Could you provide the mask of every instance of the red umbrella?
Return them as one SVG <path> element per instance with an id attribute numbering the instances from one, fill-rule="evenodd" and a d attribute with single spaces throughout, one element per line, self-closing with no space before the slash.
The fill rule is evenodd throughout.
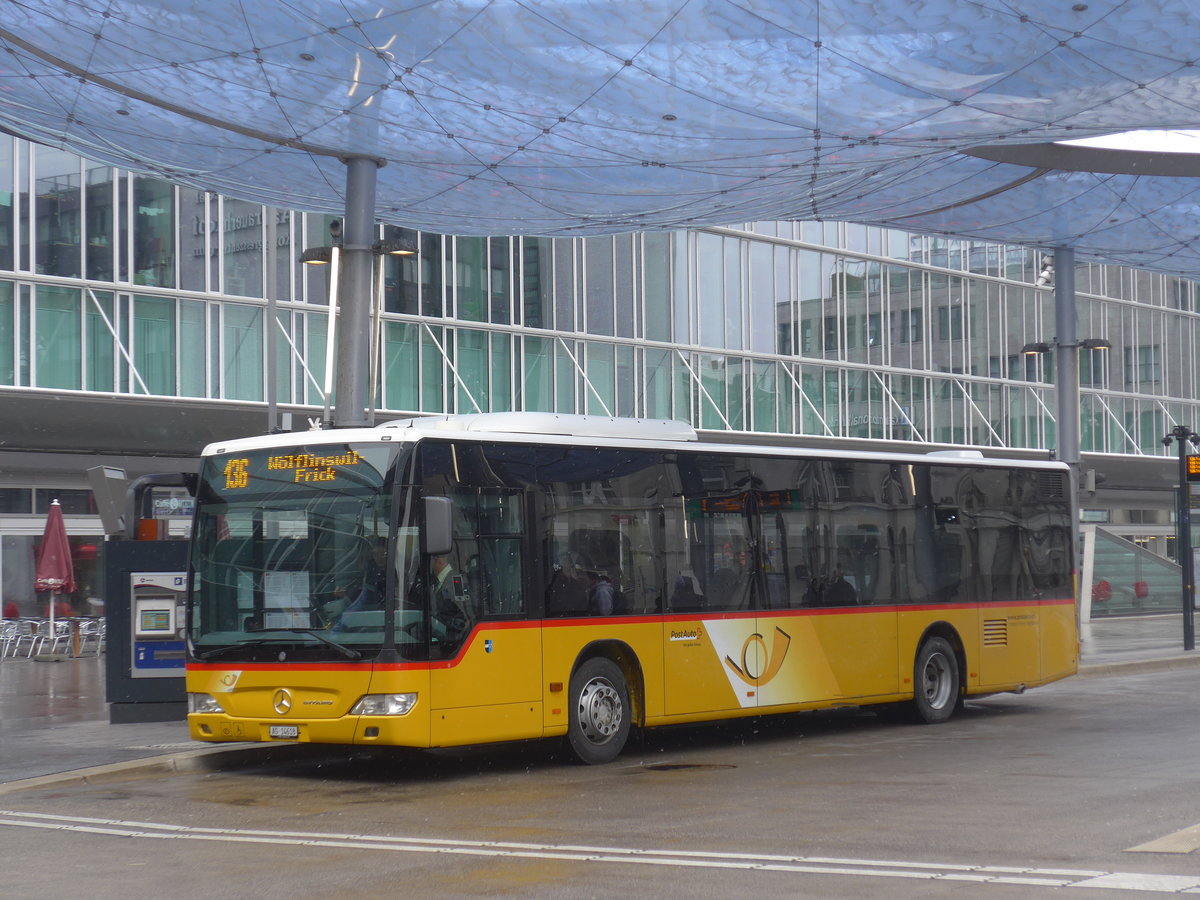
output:
<path id="1" fill-rule="evenodd" d="M 76 586 L 68 537 L 59 500 L 54 500 L 51 505 L 36 563 L 34 586 L 36 592 L 50 592 L 54 595 L 74 592 Z M 50 603 L 50 633 L 53 640 L 56 598 L 52 595 Z"/>

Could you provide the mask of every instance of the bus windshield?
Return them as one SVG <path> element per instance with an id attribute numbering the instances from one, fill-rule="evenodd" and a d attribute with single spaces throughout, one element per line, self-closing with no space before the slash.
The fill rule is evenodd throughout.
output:
<path id="1" fill-rule="evenodd" d="M 384 612 L 390 585 L 409 583 L 418 563 L 414 522 L 397 522 L 397 540 L 389 544 L 395 483 L 411 454 L 409 448 L 399 444 L 360 445 L 315 443 L 282 450 L 262 450 L 210 457 L 205 460 L 192 545 L 189 633 L 192 654 L 198 659 L 218 661 L 352 660 L 374 657 L 391 637 L 386 634 Z"/>

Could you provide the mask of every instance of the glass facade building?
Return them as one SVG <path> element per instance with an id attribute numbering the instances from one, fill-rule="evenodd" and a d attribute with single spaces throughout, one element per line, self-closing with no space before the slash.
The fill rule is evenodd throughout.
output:
<path id="1" fill-rule="evenodd" d="M 1054 293 L 1036 283 L 1044 264 L 1044 251 L 832 222 L 759 222 L 730 227 L 588 238 L 457 237 L 380 227 L 379 237 L 415 239 L 415 257 L 380 257 L 370 388 L 380 419 L 414 414 L 527 410 L 683 419 L 702 429 L 834 441 L 979 448 L 991 453 L 1043 451 L 1056 446 L 1055 355 L 1025 356 L 1025 343 L 1054 341 Z M 300 265 L 301 249 L 330 243 L 330 218 L 196 192 L 6 136 L 0 139 L 0 404 L 8 398 L 79 398 L 115 411 L 144 398 L 263 411 L 274 408 L 315 418 L 324 408 L 330 315 L 328 269 Z M 1175 423 L 1200 424 L 1200 321 L 1196 283 L 1139 270 L 1081 263 L 1076 272 L 1079 338 L 1107 338 L 1112 350 L 1080 351 L 1081 445 L 1087 467 L 1097 460 L 1169 462 L 1161 440 Z M 35 490 L 82 490 L 84 473 L 56 475 L 34 455 L 26 467 L 0 470 L 0 569 L 6 589 L 27 600 L 15 577 L 40 530 Z M 1170 522 L 1170 494 L 1130 501 L 1101 493 L 1092 518 L 1164 539 Z M 155 453 L 189 461 L 201 448 L 160 436 Z M 11 449 L 42 447 L 10 418 Z M 88 453 L 95 435 L 79 434 L 77 444 L 52 449 Z M 86 510 L 72 527 L 89 528 Z"/>

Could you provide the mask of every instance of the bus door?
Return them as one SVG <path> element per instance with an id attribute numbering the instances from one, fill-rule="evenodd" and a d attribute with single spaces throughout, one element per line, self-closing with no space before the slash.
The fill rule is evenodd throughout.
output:
<path id="1" fill-rule="evenodd" d="M 667 511 L 667 531 L 685 536 L 684 553 L 667 557 L 667 623 L 663 633 L 665 704 L 668 716 L 757 707 L 756 688 L 742 677 L 743 649 L 757 628 L 753 604 L 753 546 L 749 529 L 746 494 L 680 499 L 680 508 Z"/>
<path id="2" fill-rule="evenodd" d="M 517 488 L 460 488 L 452 494 L 454 509 L 454 536 L 452 553 L 425 558 L 426 576 L 420 580 L 429 590 L 431 733 L 433 745 L 450 745 L 541 736 L 542 729 L 541 696 L 541 630 L 527 618 L 526 495 Z"/>
<path id="3" fill-rule="evenodd" d="M 746 643 L 744 673 L 757 682 L 760 707 L 876 695 L 896 690 L 896 617 L 888 585 L 889 555 L 879 528 L 870 523 L 839 524 L 838 518 L 801 500 L 793 491 L 759 493 L 758 516 L 760 575 L 758 586 L 758 627 L 754 641 Z"/>
<path id="4" fill-rule="evenodd" d="M 755 496 L 755 525 L 758 565 L 756 588 L 756 628 L 753 636 L 746 640 L 736 675 L 755 689 L 759 707 L 799 703 L 835 696 L 841 691 L 825 645 L 819 619 L 802 611 L 819 590 L 819 573 L 823 571 L 825 558 L 811 504 L 802 501 L 798 491 L 759 491 Z"/>

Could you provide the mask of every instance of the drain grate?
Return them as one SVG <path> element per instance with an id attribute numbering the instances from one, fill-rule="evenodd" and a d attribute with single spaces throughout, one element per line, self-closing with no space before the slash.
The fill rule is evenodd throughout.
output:
<path id="1" fill-rule="evenodd" d="M 692 764 L 670 763 L 662 763 L 660 764 L 652 764 L 641 767 L 646 770 L 660 771 L 701 770 L 733 769 L 737 766 L 730 764 Z"/>

